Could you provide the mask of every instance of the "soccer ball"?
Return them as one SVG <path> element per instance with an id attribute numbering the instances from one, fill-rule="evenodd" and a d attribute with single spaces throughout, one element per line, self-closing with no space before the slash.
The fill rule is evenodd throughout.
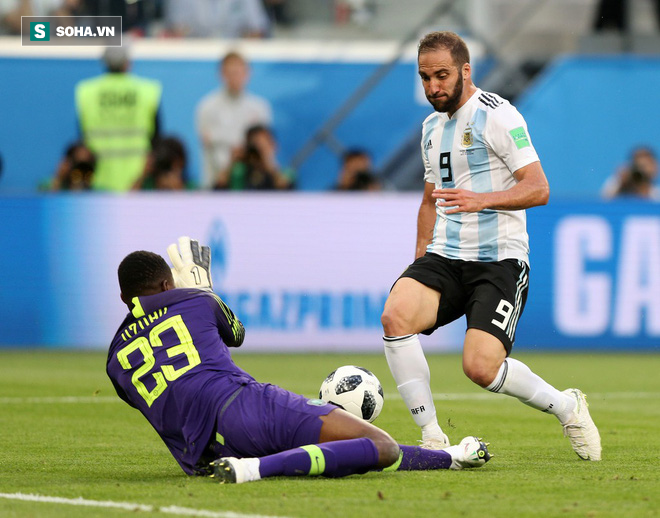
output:
<path id="1" fill-rule="evenodd" d="M 371 372 L 365 368 L 351 365 L 346 365 L 338 368 L 327 376 L 320 387 L 319 398 L 340 407 L 356 416 L 372 423 L 379 415 L 383 407 L 384 399 L 383 390 L 377 377 Z"/>

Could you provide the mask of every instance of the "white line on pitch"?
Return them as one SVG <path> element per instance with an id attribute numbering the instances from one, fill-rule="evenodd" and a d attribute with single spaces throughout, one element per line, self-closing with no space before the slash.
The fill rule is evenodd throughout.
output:
<path id="1" fill-rule="evenodd" d="M 593 399 L 651 399 L 660 398 L 660 393 L 656 392 L 610 392 L 604 393 L 590 392 L 586 395 Z M 506 400 L 509 398 L 497 398 L 496 394 L 486 392 L 482 393 L 433 393 L 432 395 L 435 400 L 455 400 L 459 401 L 468 400 L 487 400 L 491 401 L 502 400 Z M 399 397 L 399 393 L 385 393 L 385 398 L 394 398 Z"/>
<path id="2" fill-rule="evenodd" d="M 17 493 L 0 493 L 0 498 L 23 501 L 91 507 L 111 508 L 131 511 L 158 512 L 167 514 L 208 518 L 275 518 L 264 515 L 245 514 L 229 511 L 214 511 L 197 509 L 175 506 L 166 506 L 164 507 L 126 502 L 104 501 L 88 500 L 81 497 L 73 499 L 59 497 Z"/>
<path id="3" fill-rule="evenodd" d="M 98 396 L 81 397 L 73 396 L 64 396 L 62 397 L 0 397 L 0 404 L 11 404 L 18 403 L 22 404 L 31 403 L 44 403 L 48 404 L 71 403 L 113 403 L 121 401 L 117 396 L 106 396 L 102 397 Z"/>
<path id="4" fill-rule="evenodd" d="M 63 397 L 0 397 L 0 404 L 51 404 L 102 403 L 118 403 L 122 401 L 116 396 L 92 397 L 63 396 Z M 593 399 L 655 399 L 660 398 L 660 392 L 588 392 L 588 396 Z M 437 400 L 473 401 L 482 400 L 494 401 L 501 400 L 508 400 L 508 398 L 499 398 L 494 394 L 487 392 L 482 393 L 434 393 L 433 398 Z M 385 398 L 399 398 L 399 393 L 385 393 Z"/>

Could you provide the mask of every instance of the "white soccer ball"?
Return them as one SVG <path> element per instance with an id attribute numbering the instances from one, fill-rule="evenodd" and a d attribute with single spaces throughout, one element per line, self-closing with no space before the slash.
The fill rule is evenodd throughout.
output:
<path id="1" fill-rule="evenodd" d="M 371 423 L 378 417 L 383 407 L 384 401 L 383 389 L 377 377 L 371 372 L 365 368 L 351 365 L 346 365 L 338 368 L 327 376 L 321 385 L 319 395 L 320 399 L 338 406 L 358 417 Z"/>

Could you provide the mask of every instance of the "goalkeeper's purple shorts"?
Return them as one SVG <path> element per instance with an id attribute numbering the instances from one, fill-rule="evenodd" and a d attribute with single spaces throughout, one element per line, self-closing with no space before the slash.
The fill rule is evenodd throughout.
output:
<path id="1" fill-rule="evenodd" d="M 259 457 L 306 445 L 318 443 L 322 424 L 320 417 L 328 414 L 337 407 L 318 399 L 309 399 L 271 384 L 252 382 L 239 389 L 219 412 L 216 430 L 218 435 L 213 439 L 210 446 L 217 457 Z"/>

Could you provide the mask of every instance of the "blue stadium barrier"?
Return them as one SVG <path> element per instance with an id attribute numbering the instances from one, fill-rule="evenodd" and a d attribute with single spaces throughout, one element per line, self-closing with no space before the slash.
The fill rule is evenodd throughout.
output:
<path id="1" fill-rule="evenodd" d="M 542 74 L 532 87 L 527 90 L 516 103 L 519 110 L 526 118 L 532 138 L 550 182 L 554 197 L 570 199 L 597 198 L 606 179 L 628 160 L 632 149 L 640 145 L 649 145 L 660 154 L 660 104 L 658 100 L 658 86 L 660 82 L 660 58 L 629 55 L 614 56 L 572 56 L 560 58 Z"/>
<path id="2" fill-rule="evenodd" d="M 102 73 L 99 59 L 35 58 L 24 59 L 0 56 L 2 82 L 0 100 L 0 153 L 4 160 L 4 173 L 0 181 L 0 193 L 34 193 L 39 184 L 50 181 L 67 145 L 78 138 L 74 104 L 74 88 L 78 81 Z M 302 62 L 253 60 L 249 90 L 268 99 L 273 106 L 275 124 L 274 128 L 279 147 L 278 157 L 284 166 L 312 135 L 381 63 L 377 61 L 363 63 L 337 62 Z M 429 111 L 426 105 L 415 99 L 416 69 L 411 61 L 399 63 L 346 120 L 337 128 L 336 137 L 347 147 L 363 147 L 372 152 L 375 165 L 381 165 L 410 133 L 418 129 Z M 139 75 L 160 80 L 163 85 L 161 120 L 163 133 L 178 135 L 185 143 L 190 159 L 188 170 L 192 180 L 199 180 L 201 161 L 200 143 L 196 133 L 194 119 L 196 105 L 203 96 L 218 87 L 217 59 L 136 59 L 132 71 Z M 339 159 L 327 146 L 322 146 L 299 168 L 297 187 L 302 190 L 325 190 L 335 185 L 340 167 Z"/>

